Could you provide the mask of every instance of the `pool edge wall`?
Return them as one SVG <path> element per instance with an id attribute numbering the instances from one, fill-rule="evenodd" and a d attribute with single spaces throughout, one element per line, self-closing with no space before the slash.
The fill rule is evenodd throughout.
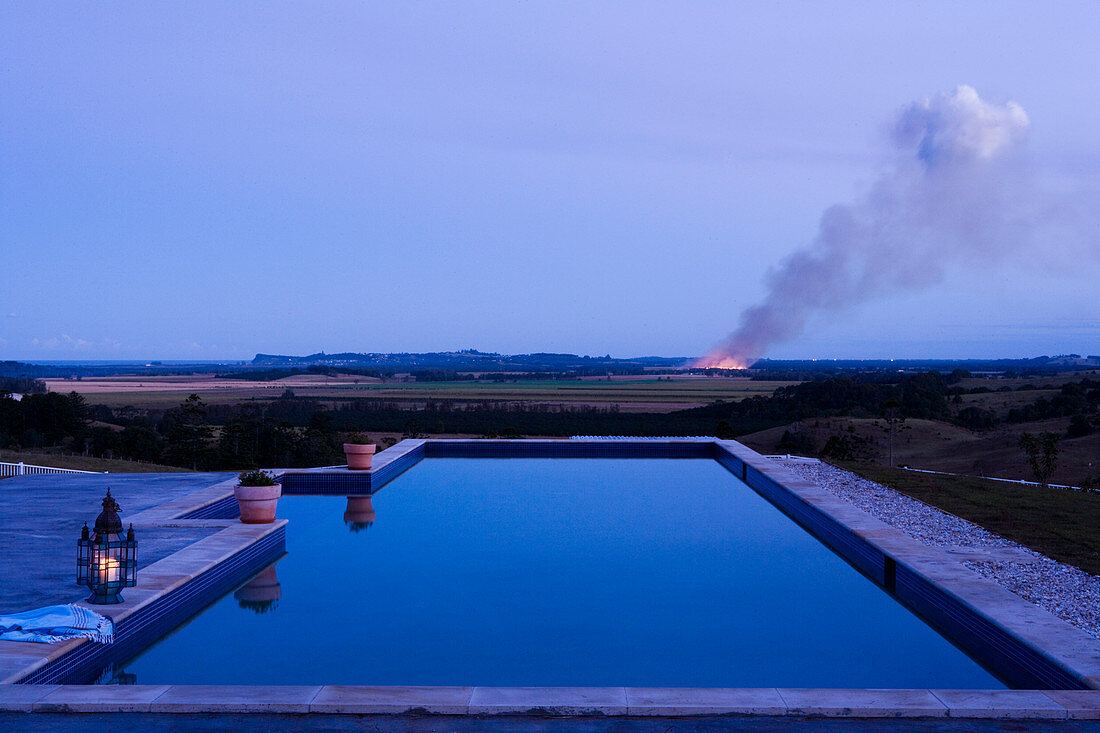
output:
<path id="1" fill-rule="evenodd" d="M 784 467 L 735 441 L 706 439 L 621 439 L 409 439 L 377 455 L 373 471 L 322 470 L 289 472 L 282 479 L 299 494 L 340 494 L 334 487 L 357 482 L 364 493 L 376 493 L 396 477 L 426 458 L 710 458 L 719 463 L 796 523 L 1013 686 L 1026 688 L 1075 689 L 1100 688 L 1100 642 L 1002 587 L 984 579 L 935 548 L 928 547 L 825 490 L 797 477 Z"/>
<path id="2" fill-rule="evenodd" d="M 735 441 L 718 441 L 715 449 L 730 456 L 722 464 L 783 512 L 1006 681 L 1016 687 L 1060 690 L 1100 688 L 1100 642 L 1036 605 L 987 580 L 935 548 L 928 547 L 834 495 L 795 476 L 792 472 Z"/>
<path id="3" fill-rule="evenodd" d="M 91 675 L 105 665 L 124 660 L 134 655 L 186 621 L 205 607 L 285 554 L 286 519 L 267 525 L 249 525 L 233 523 L 218 532 L 191 544 L 139 572 L 139 583 L 144 578 L 146 582 L 123 593 L 124 603 L 109 608 L 97 606 L 92 608 L 112 618 L 115 624 L 114 643 L 105 646 L 83 638 L 62 642 L 43 663 L 30 666 L 21 677 L 12 681 L 20 685 L 61 684 L 90 681 Z"/>
<path id="4" fill-rule="evenodd" d="M 876 718 L 880 717 L 996 719 L 1100 720 L 1100 644 L 1044 610 L 983 579 L 933 548 L 928 548 L 735 441 L 571 441 L 519 441 L 407 440 L 380 454 L 367 493 L 372 493 L 424 458 L 460 454 L 464 446 L 479 445 L 477 457 L 711 457 L 857 568 L 937 625 L 979 639 L 1033 679 L 1043 679 L 1052 690 L 807 690 L 584 688 L 531 688 L 514 699 L 515 705 L 477 706 L 473 697 L 445 710 L 429 703 L 443 688 L 285 687 L 222 688 L 175 686 L 100 687 L 49 684 L 48 668 L 63 661 L 84 667 L 94 660 L 89 654 L 78 660 L 70 650 L 23 676 L 17 684 L 0 684 L 0 723 L 13 712 L 69 713 L 135 712 L 250 713 L 264 717 L 291 714 L 417 715 L 644 716 L 737 716 L 782 717 L 785 722 L 822 717 Z M 164 617 L 119 624 L 137 651 L 282 554 L 285 543 L 285 521 L 270 532 L 279 536 L 262 556 L 233 573 L 227 564 L 217 592 L 205 591 L 192 607 L 176 604 L 171 622 Z M 602 690 L 621 690 L 625 706 L 599 704 L 592 698 Z M 697 697 L 677 704 L 642 701 L 646 693 Z M 162 697 L 173 691 L 191 702 L 171 705 Z M 309 700 L 284 700 L 285 694 L 310 690 Z M 462 688 L 493 696 L 510 688 Z M 774 699 L 772 692 L 783 702 L 778 708 L 749 703 Z M 326 705 L 316 702 L 328 690 L 337 698 Z M 216 503 L 206 499 L 191 514 Z M 208 573 L 230 558 L 222 558 L 206 569 Z M 548 694 L 562 705 L 545 705 Z M 746 704 L 731 704 L 730 695 Z"/>

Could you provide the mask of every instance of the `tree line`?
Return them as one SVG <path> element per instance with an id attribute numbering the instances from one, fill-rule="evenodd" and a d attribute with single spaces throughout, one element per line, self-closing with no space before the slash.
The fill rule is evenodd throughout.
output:
<path id="1" fill-rule="evenodd" d="M 205 402 L 193 394 L 176 407 L 158 412 L 127 407 L 114 409 L 101 405 L 89 406 L 82 396 L 74 392 L 26 395 L 19 401 L 0 395 L 0 447 L 28 449 L 60 448 L 76 453 L 107 458 L 122 458 L 202 470 L 242 469 L 259 466 L 302 467 L 342 463 L 341 436 L 334 428 L 329 414 L 316 410 L 300 427 L 284 417 L 269 414 L 264 403 L 244 403 L 223 414 L 218 422 L 212 420 Z"/>
<path id="2" fill-rule="evenodd" d="M 423 409 L 405 409 L 380 400 L 353 399 L 332 407 L 312 399 L 295 397 L 289 389 L 276 400 L 257 400 L 228 405 L 207 405 L 195 394 L 167 411 L 88 404 L 78 393 L 25 393 L 21 401 L 0 393 L 0 447 L 31 449 L 57 447 L 98 457 L 123 458 L 198 469 L 235 469 L 259 466 L 302 467 L 341 463 L 341 443 L 348 432 L 384 432 L 416 437 L 443 433 L 515 437 L 525 436 L 616 435 L 661 436 L 709 435 L 730 438 L 811 418 L 844 416 L 883 419 L 890 425 L 909 418 L 949 421 L 975 430 L 990 428 L 1000 419 L 991 411 L 972 406 L 960 407 L 962 395 L 975 392 L 957 386 L 963 375 L 928 372 L 908 375 L 874 374 L 822 378 L 778 389 L 772 396 L 759 396 L 668 413 L 630 413 L 589 406 L 551 408 L 545 404 L 507 403 L 461 404 L 446 400 L 429 400 Z M 1085 379 L 1060 386 L 1058 394 L 1011 410 L 1006 419 L 1012 422 L 1071 416 L 1068 438 L 1087 434 L 1100 428 L 1100 381 Z M 837 443 L 835 450 L 858 448 Z M 786 449 L 801 452 L 793 442 Z"/>

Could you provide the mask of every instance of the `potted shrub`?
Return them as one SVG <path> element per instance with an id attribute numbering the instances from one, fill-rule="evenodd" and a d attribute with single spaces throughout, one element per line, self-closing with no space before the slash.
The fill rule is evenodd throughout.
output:
<path id="1" fill-rule="evenodd" d="M 376 444 L 372 443 L 367 435 L 360 433 L 356 433 L 351 435 L 343 446 L 349 470 L 370 470 L 373 457 L 376 450 Z"/>
<path id="2" fill-rule="evenodd" d="M 274 522 L 277 502 L 281 494 L 281 485 L 277 483 L 272 475 L 261 470 L 253 470 L 240 473 L 238 485 L 233 490 L 239 504 L 242 523 L 269 523 Z"/>

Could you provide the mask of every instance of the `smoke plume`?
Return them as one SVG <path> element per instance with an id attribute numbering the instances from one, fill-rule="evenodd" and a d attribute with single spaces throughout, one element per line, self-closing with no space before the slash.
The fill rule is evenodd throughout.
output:
<path id="1" fill-rule="evenodd" d="M 897 157 L 890 169 L 875 182 L 863 200 L 855 204 L 832 206 L 823 213 L 815 239 L 807 246 L 795 252 L 767 275 L 768 292 L 763 301 L 742 312 L 739 327 L 708 355 L 697 362 L 698 366 L 743 368 L 766 353 L 770 345 L 799 336 L 810 316 L 822 311 L 843 309 L 891 291 L 919 289 L 938 282 L 951 263 L 977 259 L 987 262 L 1019 246 L 1028 236 L 1028 217 L 1019 204 L 1024 183 L 1011 164 L 1030 124 L 1023 108 L 1012 102 L 999 106 L 983 101 L 972 87 L 962 85 L 953 92 L 910 104 L 900 112 L 891 132 Z"/>

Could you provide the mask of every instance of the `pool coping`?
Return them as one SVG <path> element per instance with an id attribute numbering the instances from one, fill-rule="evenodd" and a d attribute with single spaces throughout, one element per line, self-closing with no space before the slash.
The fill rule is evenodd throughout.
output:
<path id="1" fill-rule="evenodd" d="M 735 441 L 699 440 L 541 440 L 485 441 L 424 439 L 404 441 L 376 455 L 366 493 L 373 493 L 424 458 L 470 453 L 492 457 L 530 455 L 652 457 L 708 457 L 692 453 L 713 451 L 712 457 L 857 568 L 883 585 L 908 604 L 927 602 L 928 585 L 940 590 L 965 618 L 941 620 L 945 624 L 991 624 L 1032 655 L 1044 674 L 1067 675 L 1080 689 L 1006 690 L 802 690 L 790 688 L 565 688 L 306 686 L 111 686 L 19 684 L 89 641 L 79 640 L 49 646 L 45 655 L 34 645 L 0 642 L 0 712 L 213 712 L 480 715 L 655 716 L 667 717 L 733 715 L 823 717 L 939 717 L 1100 720 L 1100 643 L 1046 611 L 977 575 L 943 552 L 924 545 Z M 127 601 L 109 611 L 120 622 L 271 535 L 284 532 L 285 519 L 273 525 L 248 525 L 201 515 L 223 512 L 235 482 L 232 478 L 132 516 L 135 526 L 214 526 L 219 531 L 141 570 L 138 589 L 127 590 Z M 316 469 L 291 473 L 317 476 L 342 470 Z"/>
<path id="2" fill-rule="evenodd" d="M 567 687 L 440 687 L 140 685 L 4 685 L 0 687 L 0 713 L 85 713 L 130 712 L 173 714 L 221 713 L 373 715 L 651 717 L 709 717 L 713 716 L 1076 720 L 1100 720 L 1100 691 L 974 690 L 903 689 L 699 688 Z"/>

